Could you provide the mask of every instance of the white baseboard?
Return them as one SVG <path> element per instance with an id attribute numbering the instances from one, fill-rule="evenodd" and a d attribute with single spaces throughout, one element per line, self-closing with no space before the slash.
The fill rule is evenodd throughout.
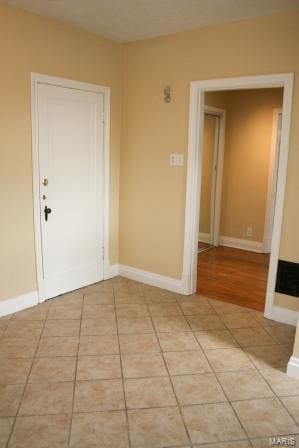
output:
<path id="1" fill-rule="evenodd" d="M 119 275 L 119 264 L 110 265 L 110 264 L 106 266 L 105 265 L 104 274 L 104 280 L 110 279 Z"/>
<path id="2" fill-rule="evenodd" d="M 263 244 L 262 242 L 232 238 L 234 237 L 221 236 L 219 241 L 220 245 L 228 247 L 236 248 L 249 251 L 261 253 L 263 252 Z"/>
<path id="3" fill-rule="evenodd" d="M 201 231 L 198 235 L 198 241 L 206 243 L 210 243 L 210 234 L 208 233 L 201 233 Z"/>
<path id="4" fill-rule="evenodd" d="M 271 310 L 267 311 L 266 309 L 265 313 L 265 317 L 272 320 L 282 323 L 294 326 L 296 326 L 298 321 L 299 316 L 299 312 L 280 307 L 276 305 L 274 305 Z"/>
<path id="5" fill-rule="evenodd" d="M 8 315 L 31 307 L 38 304 L 38 295 L 37 291 L 33 291 L 33 292 L 26 294 L 13 298 L 2 301 L 0 301 L 0 317 Z"/>
<path id="6" fill-rule="evenodd" d="M 288 362 L 287 371 L 288 376 L 293 377 L 299 379 L 299 358 L 292 356 Z"/>
<path id="7" fill-rule="evenodd" d="M 154 286 L 180 294 L 184 294 L 183 289 L 183 285 L 182 280 L 176 279 L 158 274 L 146 271 L 141 270 L 136 268 L 125 265 L 119 264 L 119 275 L 139 282 Z"/>

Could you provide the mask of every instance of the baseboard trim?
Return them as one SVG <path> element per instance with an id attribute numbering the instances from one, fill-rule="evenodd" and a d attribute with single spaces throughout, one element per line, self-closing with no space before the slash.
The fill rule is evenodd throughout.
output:
<path id="1" fill-rule="evenodd" d="M 110 279 L 119 275 L 119 264 L 110 265 L 110 264 L 106 266 L 105 265 L 104 274 L 104 280 Z"/>
<path id="2" fill-rule="evenodd" d="M 261 253 L 263 252 L 263 244 L 262 242 L 232 238 L 234 237 L 221 236 L 219 241 L 220 245 L 228 247 L 236 248 L 240 249 L 254 252 Z"/>
<path id="3" fill-rule="evenodd" d="M 177 293 L 184 294 L 182 280 L 176 279 L 147 271 L 141 270 L 130 266 L 119 264 L 119 275 L 133 280 L 153 286 L 157 287 Z"/>
<path id="4" fill-rule="evenodd" d="M 298 379 L 299 379 L 299 358 L 292 356 L 288 362 L 287 371 L 288 376 Z"/>
<path id="5" fill-rule="evenodd" d="M 296 327 L 299 316 L 299 312 L 285 308 L 279 307 L 281 306 L 274 305 L 271 310 L 267 311 L 266 309 L 265 313 L 265 317 L 272 320 L 282 323 L 294 326 Z"/>
<path id="6" fill-rule="evenodd" d="M 37 291 L 33 291 L 33 292 L 26 294 L 13 298 L 2 301 L 0 301 L 0 317 L 8 315 L 31 307 L 38 304 L 38 295 Z"/>
<path id="7" fill-rule="evenodd" d="M 208 233 L 199 233 L 198 236 L 198 241 L 206 243 L 210 243 L 210 234 Z"/>

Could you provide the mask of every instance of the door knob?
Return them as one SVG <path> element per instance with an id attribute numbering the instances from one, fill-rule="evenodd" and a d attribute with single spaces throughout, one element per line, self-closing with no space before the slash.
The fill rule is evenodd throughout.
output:
<path id="1" fill-rule="evenodd" d="M 48 179 L 44 178 L 42 182 L 43 186 L 47 186 L 48 184 Z"/>
<path id="2" fill-rule="evenodd" d="M 46 206 L 45 205 L 44 211 L 45 217 L 45 221 L 49 220 L 48 219 L 48 215 L 52 212 L 51 208 L 50 208 Z"/>

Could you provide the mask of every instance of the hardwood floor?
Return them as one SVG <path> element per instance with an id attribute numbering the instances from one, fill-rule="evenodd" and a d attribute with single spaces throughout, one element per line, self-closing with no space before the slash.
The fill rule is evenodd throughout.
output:
<path id="1" fill-rule="evenodd" d="M 262 311 L 264 310 L 266 288 L 269 263 L 269 255 L 256 253 L 242 250 L 219 246 L 198 254 L 198 269 L 197 292 L 202 295 L 218 299 L 257 310 Z"/>

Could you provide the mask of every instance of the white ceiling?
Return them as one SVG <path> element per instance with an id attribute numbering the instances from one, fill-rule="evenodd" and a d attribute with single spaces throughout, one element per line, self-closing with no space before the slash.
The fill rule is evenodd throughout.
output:
<path id="1" fill-rule="evenodd" d="M 256 17 L 299 8 L 299 0 L 6 0 L 7 3 L 43 16 L 69 23 L 117 42 L 125 42 L 153 37 L 205 26 Z"/>

